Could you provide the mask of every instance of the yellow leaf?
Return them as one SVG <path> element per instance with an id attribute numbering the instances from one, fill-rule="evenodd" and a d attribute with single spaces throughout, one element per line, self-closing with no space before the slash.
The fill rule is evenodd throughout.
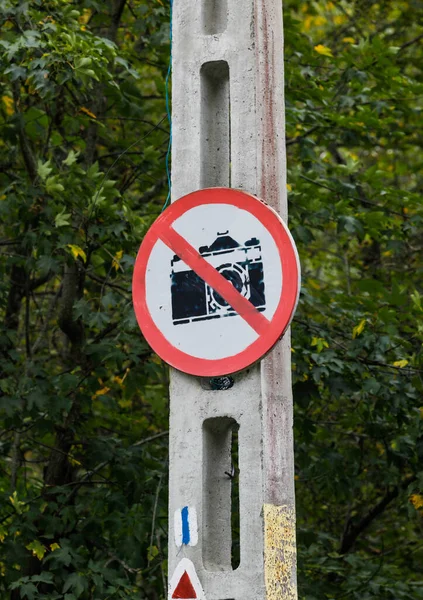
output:
<path id="1" fill-rule="evenodd" d="M 330 48 L 325 46 L 321 44 L 318 45 L 314 47 L 314 49 L 317 52 L 322 55 L 330 57 L 334 57 Z"/>
<path id="2" fill-rule="evenodd" d="M 113 378 L 115 382 L 119 384 L 119 385 L 123 385 L 124 382 L 130 370 L 129 366 L 126 370 L 125 374 L 124 374 L 123 378 L 116 376 Z"/>
<path id="3" fill-rule="evenodd" d="M 304 20 L 303 25 L 304 32 L 305 31 L 309 31 L 313 23 L 313 18 L 311 15 L 307 15 Z"/>
<path id="4" fill-rule="evenodd" d="M 124 409 L 133 407 L 132 406 L 132 400 L 130 399 L 119 399 L 118 402 L 119 406 Z"/>
<path id="5" fill-rule="evenodd" d="M 378 451 L 381 456 L 385 453 L 385 449 L 383 445 L 379 442 L 377 442 L 376 445 L 376 447 Z"/>
<path id="6" fill-rule="evenodd" d="M 106 395 L 110 390 L 110 388 L 108 387 L 104 387 L 101 389 L 96 391 L 92 398 L 93 399 L 97 398 L 99 396 Z"/>
<path id="7" fill-rule="evenodd" d="M 90 111 L 90 110 L 85 107 L 80 107 L 80 111 L 84 113 L 90 117 L 94 119 L 96 119 L 97 118 L 95 114 Z"/>
<path id="8" fill-rule="evenodd" d="M 413 505 L 416 510 L 422 508 L 423 508 L 423 495 L 417 494 L 412 494 L 409 499 L 410 501 Z"/>
<path id="9" fill-rule="evenodd" d="M 344 23 L 346 21 L 347 17 L 344 15 L 335 15 L 333 18 L 335 26 L 336 25 L 340 25 Z"/>
<path id="10" fill-rule="evenodd" d="M 122 258 L 123 254 L 123 250 L 119 250 L 115 255 L 113 259 L 112 266 L 116 271 L 120 268 L 120 262 L 119 262 Z"/>
<path id="11" fill-rule="evenodd" d="M 328 342 L 323 338 L 315 337 L 313 337 L 311 342 L 311 346 L 316 346 L 317 348 L 318 353 L 320 353 L 324 348 L 328 348 L 329 346 Z"/>
<path id="12" fill-rule="evenodd" d="M 354 339 L 361 334 L 364 329 L 366 322 L 366 321 L 364 318 L 357 326 L 353 328 L 353 333 L 352 335 L 353 339 Z"/>
<path id="13" fill-rule="evenodd" d="M 151 562 L 159 553 L 157 546 L 149 546 L 147 549 L 147 558 L 148 562 Z"/>
<path id="14" fill-rule="evenodd" d="M 5 106 L 6 114 L 10 116 L 14 114 L 14 107 L 13 109 L 14 104 L 13 100 L 11 97 L 7 96 L 2 96 L 2 100 Z"/>
<path id="15" fill-rule="evenodd" d="M 14 507 L 17 513 L 20 514 L 22 513 L 22 505 L 25 504 L 18 499 L 17 491 L 15 490 L 12 495 L 12 496 L 9 497 L 9 499 L 11 503 Z"/>
<path id="16" fill-rule="evenodd" d="M 84 8 L 83 11 L 82 16 L 81 14 L 78 18 L 78 22 L 83 25 L 87 24 L 90 19 L 92 14 L 92 10 L 90 9 Z"/>
<path id="17" fill-rule="evenodd" d="M 44 557 L 46 550 L 45 546 L 38 541 L 39 540 L 34 540 L 34 541 L 27 545 L 26 547 L 27 549 L 32 551 L 33 556 L 36 556 L 40 561 Z"/>
<path id="18" fill-rule="evenodd" d="M 288 191 L 291 192 L 292 190 L 292 186 L 291 184 L 287 184 L 286 186 Z"/>
<path id="19" fill-rule="evenodd" d="M 325 24 L 327 21 L 327 19 L 325 17 L 321 16 L 316 16 L 314 20 L 314 24 L 317 28 L 318 27 Z"/>
<path id="20" fill-rule="evenodd" d="M 87 259 L 86 254 L 83 249 L 76 245 L 70 244 L 66 245 L 70 248 L 72 254 L 76 261 L 79 255 L 82 258 L 84 263 L 85 263 Z"/>
<path id="21" fill-rule="evenodd" d="M 2 543 L 7 535 L 7 530 L 2 526 L 0 526 L 0 542 Z"/>
<path id="22" fill-rule="evenodd" d="M 394 368 L 395 367 L 403 368 L 407 366 L 408 362 L 409 361 L 405 359 L 401 359 L 403 360 L 395 361 L 393 364 Z"/>
<path id="23" fill-rule="evenodd" d="M 345 43 L 348 43 L 355 44 L 355 39 L 351 37 L 345 37 L 341 40 Z"/>
<path id="24" fill-rule="evenodd" d="M 58 549 L 60 549 L 60 545 L 58 543 L 54 543 L 50 545 L 50 548 L 52 552 Z"/>

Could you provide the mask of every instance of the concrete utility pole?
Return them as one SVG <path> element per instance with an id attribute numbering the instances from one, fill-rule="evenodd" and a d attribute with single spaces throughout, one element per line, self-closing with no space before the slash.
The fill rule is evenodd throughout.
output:
<path id="1" fill-rule="evenodd" d="M 289 332 L 260 363 L 235 377 L 232 389 L 216 391 L 209 382 L 171 370 L 169 579 L 184 557 L 192 561 L 207 600 L 293 600 L 297 598 L 296 578 L 295 517 L 290 339 Z M 257 195 L 287 219 L 285 145 L 282 8 L 282 0 L 173 0 L 173 102 L 172 201 L 201 188 L 220 186 L 238 188 Z M 240 564 L 234 569 L 232 558 L 235 534 L 233 488 L 239 484 Z"/>

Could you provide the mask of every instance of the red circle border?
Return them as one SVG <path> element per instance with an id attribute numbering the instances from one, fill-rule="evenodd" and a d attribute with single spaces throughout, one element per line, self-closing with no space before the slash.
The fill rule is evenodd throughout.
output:
<path id="1" fill-rule="evenodd" d="M 133 304 L 138 324 L 146 340 L 154 351 L 168 364 L 179 370 L 192 375 L 212 377 L 241 371 L 254 363 L 265 355 L 281 337 L 291 322 L 298 300 L 300 288 L 300 265 L 295 243 L 287 227 L 276 211 L 255 196 L 239 190 L 227 188 L 209 188 L 190 193 L 170 205 L 156 220 L 146 234 L 140 248 L 135 262 L 132 286 Z M 229 204 L 252 213 L 266 228 L 272 236 L 278 249 L 281 262 L 283 280 L 281 297 L 266 334 L 261 336 L 238 354 L 222 359 L 206 359 L 192 356 L 178 349 L 167 340 L 155 324 L 148 309 L 146 299 L 146 270 L 152 249 L 160 237 L 161 231 L 169 228 L 176 219 L 189 210 L 204 204 Z"/>

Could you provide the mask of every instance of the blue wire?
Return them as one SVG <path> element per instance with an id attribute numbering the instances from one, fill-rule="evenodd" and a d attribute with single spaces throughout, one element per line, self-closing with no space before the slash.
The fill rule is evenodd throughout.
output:
<path id="1" fill-rule="evenodd" d="M 169 124 L 169 141 L 166 156 L 166 172 L 168 184 L 168 192 L 166 200 L 161 212 L 163 212 L 169 203 L 171 198 L 171 180 L 170 163 L 172 143 L 172 120 L 170 107 L 169 86 L 171 77 L 172 63 L 172 32 L 173 24 L 172 20 L 173 16 L 173 0 L 170 0 L 170 34 L 169 32 L 170 48 L 169 63 L 165 83 L 165 89 L 166 111 Z"/>

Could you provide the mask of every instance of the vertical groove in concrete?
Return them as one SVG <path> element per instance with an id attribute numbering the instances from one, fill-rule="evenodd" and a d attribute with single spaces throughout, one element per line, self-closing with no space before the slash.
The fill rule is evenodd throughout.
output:
<path id="1" fill-rule="evenodd" d="M 231 548 L 232 544 L 231 525 L 231 472 L 232 466 L 231 457 L 232 430 L 237 421 L 229 417 L 214 417 L 203 422 L 203 494 L 202 498 L 203 518 L 202 524 L 203 548 L 203 562 L 206 569 L 210 571 L 231 571 Z"/>
<path id="2" fill-rule="evenodd" d="M 230 187 L 230 96 L 229 67 L 227 61 L 209 61 L 202 65 L 200 70 L 201 90 L 201 184 L 202 188 L 222 186 Z"/>
<path id="3" fill-rule="evenodd" d="M 202 3 L 202 29 L 205 34 L 215 34 L 223 32 L 227 28 L 228 5 L 228 0 L 204 0 Z"/>
<path id="4" fill-rule="evenodd" d="M 295 563 L 295 512 L 293 464 L 291 365 L 289 337 L 287 333 L 284 338 L 261 363 L 236 376 L 234 387 L 226 391 L 205 390 L 199 379 L 171 370 L 169 525 L 169 577 L 184 556 L 193 562 L 207 600 L 296 600 Z M 287 219 L 284 122 L 282 11 L 281 0 L 179 0 L 174 2 L 173 95 L 172 201 L 206 185 L 229 185 L 260 196 Z M 210 424 L 228 424 L 234 421 L 239 424 L 240 550 L 240 567 L 231 571 L 230 550 L 230 532 L 226 528 L 230 506 L 230 487 L 223 478 L 230 453 L 230 437 Z M 191 505 L 197 509 L 199 530 L 198 545 L 177 547 L 174 538 L 174 511 Z M 216 518 L 216 509 L 222 505 L 222 528 Z"/>

